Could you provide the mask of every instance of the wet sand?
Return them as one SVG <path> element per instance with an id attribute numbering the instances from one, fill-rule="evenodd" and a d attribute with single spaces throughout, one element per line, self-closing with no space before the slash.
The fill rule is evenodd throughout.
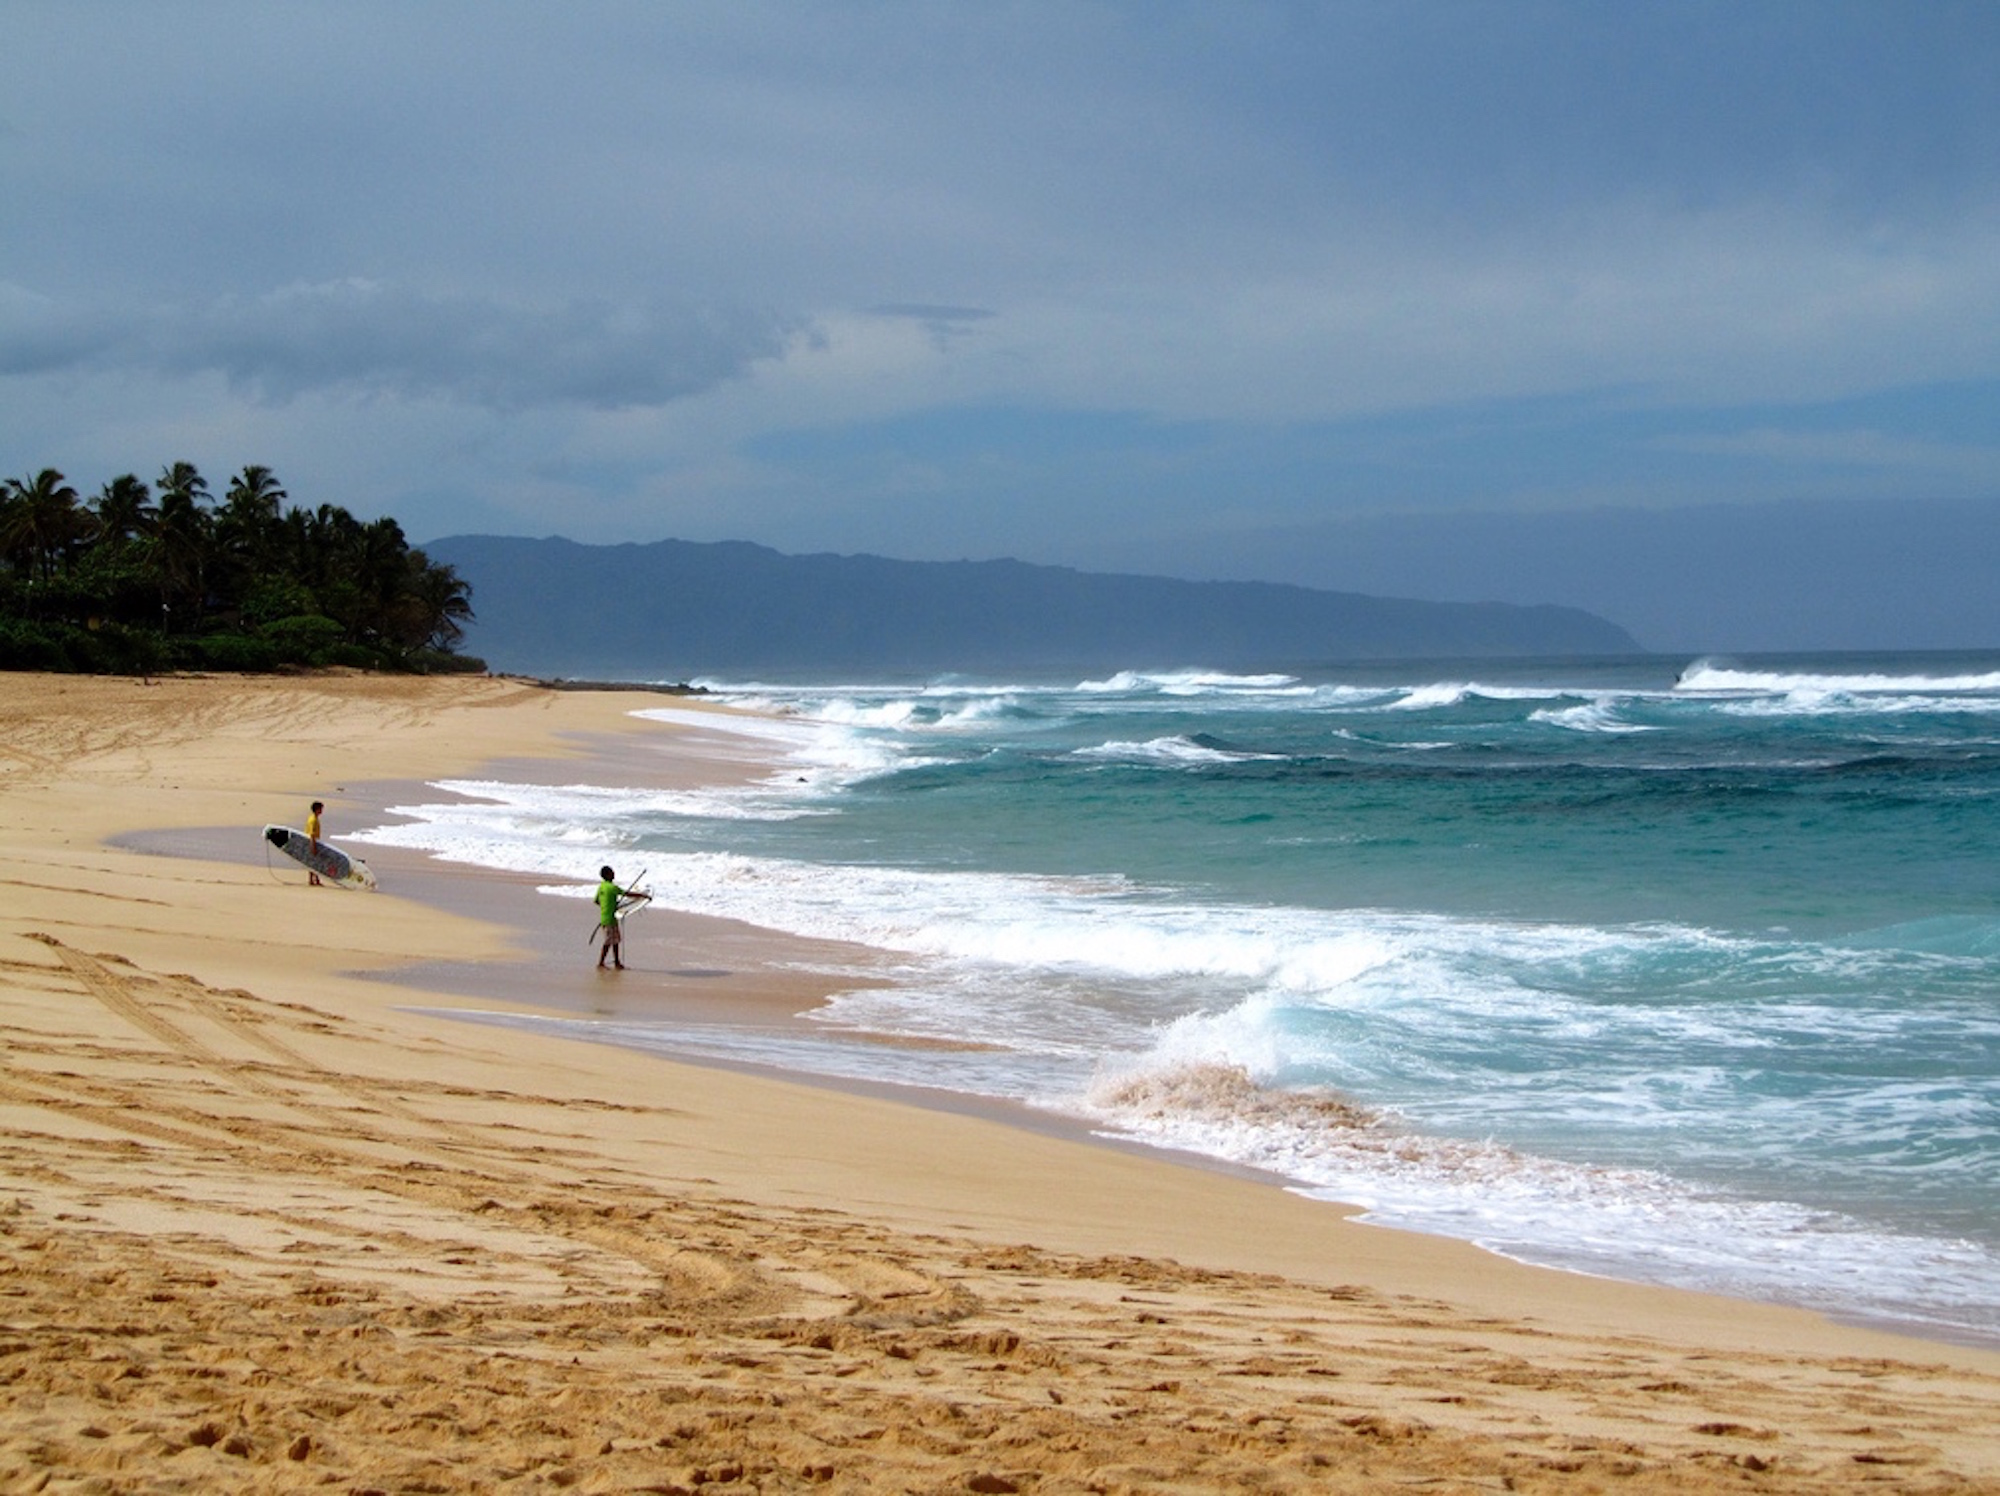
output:
<path id="1" fill-rule="evenodd" d="M 746 773 L 686 730 L 631 735 L 631 693 L 557 692 L 507 680 L 263 679 L 134 681 L 0 675 L 0 1380 L 0 1487 L 7 1490 L 764 1491 L 2000 1490 L 2000 1355 L 1835 1325 L 1809 1314 L 1520 1267 L 1461 1244 L 1370 1228 L 1257 1180 L 868 1095 L 456 1021 L 430 1009 L 603 1002 L 579 923 L 565 957 L 543 898 L 494 874 L 403 895 L 437 870 L 373 852 L 384 894 L 309 889 L 296 869 L 202 855 L 207 828 L 300 822 L 308 799 L 326 799 L 331 839 L 394 781 L 478 774 L 500 760 L 577 767 L 608 752 L 649 775 Z M 686 1002 L 715 1016 L 794 1013 L 814 995 L 781 939 L 665 914 L 675 954 L 614 1000 Z"/>

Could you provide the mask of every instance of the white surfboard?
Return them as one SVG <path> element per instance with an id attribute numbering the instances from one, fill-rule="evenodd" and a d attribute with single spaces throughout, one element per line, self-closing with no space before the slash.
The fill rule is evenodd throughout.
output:
<path id="1" fill-rule="evenodd" d="M 377 881 L 364 862 L 350 856 L 324 840 L 319 841 L 316 848 L 304 831 L 268 824 L 263 831 L 264 840 L 324 879 L 339 886 L 376 890 Z"/>

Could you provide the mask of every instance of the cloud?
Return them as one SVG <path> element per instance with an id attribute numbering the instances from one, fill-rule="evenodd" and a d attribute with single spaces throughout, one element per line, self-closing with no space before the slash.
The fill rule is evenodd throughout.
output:
<path id="1" fill-rule="evenodd" d="M 1157 266 L 1133 267 L 1122 284 L 1076 287 L 1006 310 L 1005 334 L 1046 390 L 1073 402 L 1108 401 L 1176 417 L 1303 420 L 1596 389 L 1667 404 L 1824 399 L 1901 385 L 1982 377 L 1993 368 L 1991 337 L 2000 326 L 2000 212 L 1966 213 L 1948 228 L 1921 236 L 1858 230 L 1813 203 L 1759 203 L 1696 214 L 1644 199 L 1622 199 L 1471 240 L 1429 241 L 1358 225 L 1307 271 L 1187 279 Z"/>
<path id="2" fill-rule="evenodd" d="M 117 328 L 102 319 L 85 316 L 64 307 L 53 299 L 12 283 L 0 282 L 0 375 L 32 376 L 70 370 L 100 355 L 118 341 Z"/>
<path id="3" fill-rule="evenodd" d="M 1991 0 L 1791 7 L 1704 0 L 1162 5 L 1145 0 L 1010 0 L 1004 5 L 606 0 L 559 8 L 362 0 L 303 10 L 236 0 L 14 7 L 7 20 L 13 84 L 0 99 L 0 195 L 17 227 L 0 258 L 0 472 L 56 462 L 94 480 L 180 456 L 275 465 L 294 491 L 383 504 L 434 535 L 480 523 L 589 538 L 750 538 L 779 546 L 1141 563 L 1149 554 L 1208 560 L 1216 537 L 1374 512 L 1583 510 L 1795 499 L 1991 496 L 2000 321 L 2000 13 Z"/>
<path id="4" fill-rule="evenodd" d="M 948 353 L 982 324 L 995 318 L 998 313 L 984 308 L 916 303 L 889 303 L 866 308 L 866 316 L 912 322 L 923 328 L 933 349 L 940 353 Z"/>
<path id="5" fill-rule="evenodd" d="M 1987 492 L 2000 491 L 2000 444 L 1976 445 L 1915 440 L 1874 430 L 1804 431 L 1761 428 L 1731 434 L 1661 438 L 1657 445 L 1662 449 L 1724 457 L 1753 459 L 1778 467 L 1817 471 L 1850 469 L 1886 471 L 1906 478 L 1960 480 L 1960 485 Z"/>
<path id="6" fill-rule="evenodd" d="M 581 299 L 537 307 L 466 294 L 435 295 L 358 278 L 120 314 L 94 309 L 68 309 L 16 286 L 0 290 L 0 372 L 20 374 L 126 366 L 182 376 L 219 373 L 232 387 L 265 401 L 283 402 L 310 392 L 445 399 L 505 411 L 562 403 L 607 410 L 656 406 L 695 396 L 746 374 L 757 362 L 778 357 L 805 320 L 750 308 Z"/>

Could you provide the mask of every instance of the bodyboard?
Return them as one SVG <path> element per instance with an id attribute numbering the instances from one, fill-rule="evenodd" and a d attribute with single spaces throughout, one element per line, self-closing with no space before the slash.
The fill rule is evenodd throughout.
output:
<path id="1" fill-rule="evenodd" d="M 269 824 L 263 831 L 264 840 L 324 879 L 337 885 L 372 890 L 377 888 L 376 879 L 363 862 L 346 854 L 322 839 L 315 848 L 311 839 L 303 831 Z"/>

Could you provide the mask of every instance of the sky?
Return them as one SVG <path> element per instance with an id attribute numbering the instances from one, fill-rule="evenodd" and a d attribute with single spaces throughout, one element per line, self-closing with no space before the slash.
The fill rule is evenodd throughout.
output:
<path id="1" fill-rule="evenodd" d="M 1036 562 L 1196 578 L 1260 579 L 1394 596 L 1564 604 L 1597 611 L 1663 652 L 2000 647 L 2000 6 L 1992 0 L 1131 0 L 565 0 L 359 0 L 297 5 L 159 0 L 0 0 L 0 476 L 60 468 L 86 497 L 113 477 L 193 460 L 218 491 L 246 463 L 272 467 L 294 502 L 396 516 L 413 542 L 462 533 L 561 535 L 587 542 L 748 539 L 786 551 Z"/>

